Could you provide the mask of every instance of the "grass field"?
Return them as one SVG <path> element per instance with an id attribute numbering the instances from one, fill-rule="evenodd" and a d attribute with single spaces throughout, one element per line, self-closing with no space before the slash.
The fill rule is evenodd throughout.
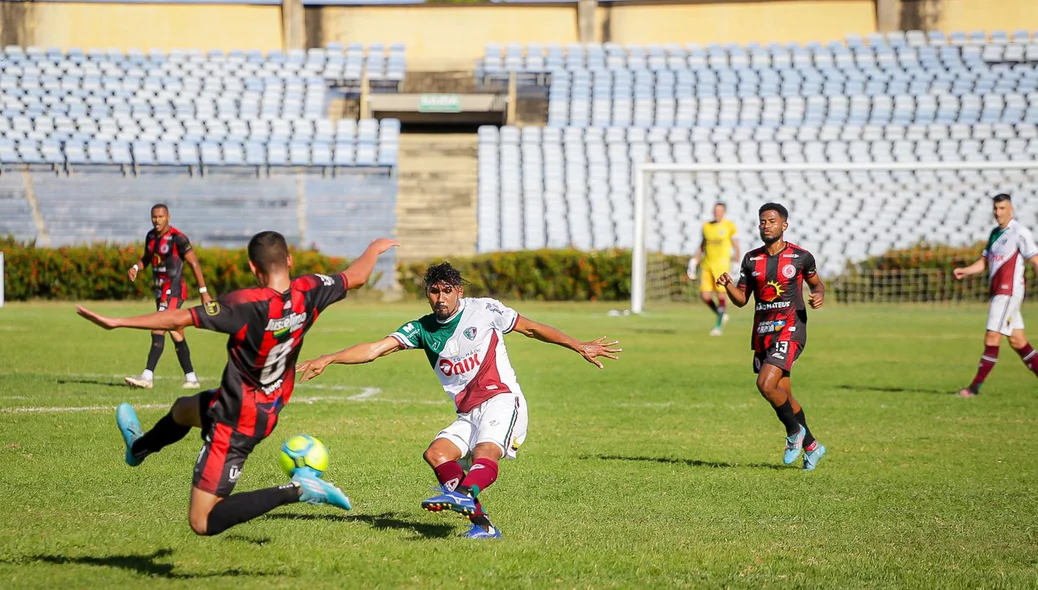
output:
<path id="1" fill-rule="evenodd" d="M 119 377 L 141 371 L 149 339 L 142 332 L 105 332 L 77 318 L 71 304 L 10 304 L 0 310 L 0 496 L 0 588 L 478 588 L 742 587 L 791 588 L 1038 588 L 1038 383 L 1007 345 L 981 397 L 967 401 L 949 395 L 970 381 L 980 352 L 985 309 L 978 307 L 830 307 L 812 314 L 810 344 L 794 371 L 794 387 L 814 431 L 830 451 L 813 474 L 781 465 L 783 429 L 754 388 L 748 345 L 749 312 L 737 309 L 723 338 L 707 337 L 712 322 L 701 306 L 669 307 L 642 317 L 608 317 L 609 305 L 517 304 L 521 312 L 580 337 L 611 336 L 622 340 L 623 358 L 600 372 L 570 352 L 511 334 L 508 347 L 530 405 L 530 433 L 517 461 L 502 464 L 501 477 L 483 500 L 505 538 L 478 542 L 455 538 L 468 524 L 455 516 L 424 513 L 418 506 L 435 481 L 420 455 L 436 432 L 452 420 L 452 408 L 421 353 L 400 353 L 366 366 L 330 368 L 314 385 L 299 386 L 273 437 L 253 453 L 237 490 L 265 487 L 284 481 L 274 459 L 281 439 L 300 431 L 319 436 L 330 447 L 333 462 L 327 475 L 355 500 L 353 512 L 303 505 L 285 507 L 213 538 L 195 538 L 187 525 L 187 498 L 193 462 L 201 444 L 195 434 L 135 468 L 126 467 L 112 409 L 119 401 L 133 402 L 147 428 L 179 393 L 180 375 L 171 344 L 167 346 L 154 391 L 130 391 Z M 305 341 L 304 358 L 382 336 L 427 308 L 418 303 L 385 305 L 344 303 L 327 311 Z M 225 360 L 222 336 L 191 331 L 188 337 L 203 385 L 215 386 Z M 147 304 L 98 304 L 104 312 L 128 315 L 147 311 Z M 1025 304 L 1027 322 L 1038 328 L 1038 306 Z"/>

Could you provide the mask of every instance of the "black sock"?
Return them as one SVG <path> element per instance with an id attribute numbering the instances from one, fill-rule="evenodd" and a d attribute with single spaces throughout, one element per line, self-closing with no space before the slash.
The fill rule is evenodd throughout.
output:
<path id="1" fill-rule="evenodd" d="M 174 420 L 171 412 L 159 420 L 151 429 L 133 443 L 132 452 L 138 458 L 142 458 L 182 439 L 187 435 L 191 427 L 178 424 Z"/>
<path id="2" fill-rule="evenodd" d="M 164 350 L 165 338 L 165 334 L 152 334 L 152 343 L 147 360 L 146 369 L 154 372 L 158 362 Z"/>
<path id="3" fill-rule="evenodd" d="M 803 409 L 802 409 L 794 414 L 797 421 L 805 430 L 805 437 L 803 443 L 804 448 L 808 447 L 816 441 L 807 425 L 805 415 Z"/>
<path id="4" fill-rule="evenodd" d="M 193 371 L 188 344 L 185 339 L 179 342 L 174 341 L 175 350 L 179 362 L 182 369 L 185 374 L 192 373 Z"/>
<path id="5" fill-rule="evenodd" d="M 795 416 L 790 403 L 788 400 L 783 404 L 774 408 L 776 414 L 785 427 L 787 432 L 787 436 L 795 434 L 799 431 L 801 427 Z"/>
<path id="6" fill-rule="evenodd" d="M 489 531 L 489 529 L 493 526 L 487 514 L 481 514 L 481 515 L 469 517 L 470 523 L 480 526 Z"/>
<path id="7" fill-rule="evenodd" d="M 707 300 L 709 301 L 705 301 L 705 302 L 708 306 L 714 313 L 718 313 L 718 307 L 716 303 L 712 300 Z"/>
<path id="8" fill-rule="evenodd" d="M 208 515 L 206 535 L 216 535 L 235 525 L 248 521 L 264 514 L 280 506 L 298 501 L 302 490 L 294 484 L 286 484 L 281 486 L 231 495 L 216 504 Z"/>

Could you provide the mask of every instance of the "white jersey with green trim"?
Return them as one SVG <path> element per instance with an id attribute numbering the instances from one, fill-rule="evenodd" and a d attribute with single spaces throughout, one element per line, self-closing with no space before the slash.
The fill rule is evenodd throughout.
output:
<path id="1" fill-rule="evenodd" d="M 982 255 L 988 260 L 990 281 L 990 295 L 1008 295 L 1012 297 L 1023 297 L 1025 289 L 1024 274 L 1025 262 L 1038 254 L 1038 247 L 1030 231 L 1016 220 L 1012 218 L 1005 228 L 995 227 L 992 231 Z"/>
<path id="2" fill-rule="evenodd" d="M 513 329 L 520 318 L 516 311 L 491 298 L 462 298 L 458 311 L 447 320 L 439 321 L 433 313 L 409 322 L 390 335 L 407 349 L 420 349 L 424 351 L 445 392 L 452 398 L 459 413 L 467 413 L 492 397 L 505 393 L 522 394 L 505 347 L 503 336 Z"/>

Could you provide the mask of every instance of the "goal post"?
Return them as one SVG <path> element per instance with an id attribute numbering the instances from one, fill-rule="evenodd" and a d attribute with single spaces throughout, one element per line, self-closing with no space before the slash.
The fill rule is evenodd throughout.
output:
<path id="1" fill-rule="evenodd" d="M 700 209 L 719 201 L 728 203 L 731 197 L 745 193 L 758 206 L 768 201 L 776 201 L 790 208 L 791 233 L 799 235 L 795 228 L 807 218 L 812 222 L 806 227 L 818 227 L 827 220 L 825 213 L 841 206 L 838 202 L 822 203 L 824 195 L 832 193 L 834 200 L 849 198 L 865 212 L 882 212 L 872 220 L 879 222 L 892 221 L 903 232 L 891 244 L 890 251 L 911 238 L 912 244 L 943 245 L 963 247 L 983 240 L 993 225 L 989 198 L 1003 192 L 1013 195 L 1017 219 L 1038 232 L 1038 160 L 1023 161 L 784 163 L 636 163 L 634 167 L 632 275 L 630 309 L 637 314 L 645 312 L 649 269 L 650 207 L 656 197 L 652 181 L 654 174 L 689 175 L 684 184 L 696 193 L 701 179 L 708 179 L 712 189 L 701 194 L 678 196 L 686 202 L 699 200 Z M 759 240 L 755 234 L 746 235 L 755 226 L 756 208 L 751 226 L 749 204 L 743 199 L 742 224 L 741 245 L 745 253 Z M 878 253 L 874 250 L 861 251 L 860 244 L 834 259 L 850 266 Z M 924 225 L 913 227 L 907 215 L 897 216 L 898 198 Z M 813 193 L 824 210 L 810 209 L 812 201 L 804 199 L 804 193 Z M 685 232 L 700 231 L 685 219 Z M 969 221 L 958 228 L 952 226 L 959 217 Z M 811 250 L 821 244 L 800 243 Z M 950 238 L 953 243 L 945 243 L 940 238 Z M 692 251 L 669 253 L 691 255 Z M 934 226 L 938 223 L 948 223 L 947 227 Z M 949 215 L 946 210 L 954 210 L 957 215 Z M 698 223 L 707 218 L 701 214 Z"/>

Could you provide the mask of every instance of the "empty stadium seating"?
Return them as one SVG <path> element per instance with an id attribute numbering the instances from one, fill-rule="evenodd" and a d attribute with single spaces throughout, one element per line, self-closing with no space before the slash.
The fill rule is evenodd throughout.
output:
<path id="1" fill-rule="evenodd" d="M 373 91 L 397 91 L 405 69 L 403 45 L 369 46 L 332 44 L 326 49 L 262 53 L 258 51 L 149 51 L 60 50 L 9 46 L 0 55 L 0 166 L 37 165 L 60 167 L 100 165 L 135 166 L 393 166 L 397 165 L 399 122 L 331 121 L 327 116 L 330 87 L 347 89 L 358 84 L 365 72 Z"/>
<path id="2" fill-rule="evenodd" d="M 477 75 L 494 77 L 512 72 L 547 75 L 520 78 L 522 84 L 549 84 L 549 128 L 481 128 L 480 135 L 478 251 L 571 246 L 584 249 L 632 246 L 634 168 L 636 162 L 699 164 L 1030 162 L 1038 158 L 1038 39 L 1027 31 L 960 34 L 909 32 L 850 37 L 836 43 L 722 45 L 514 44 L 488 46 Z M 699 227 L 715 201 L 724 201 L 743 234 L 755 235 L 756 207 L 773 198 L 789 204 L 793 217 L 791 237 L 819 250 L 824 273 L 839 272 L 847 261 L 924 241 L 949 244 L 971 243 L 985 237 L 991 223 L 989 196 L 999 190 L 1032 196 L 1038 188 L 1038 171 L 884 171 L 879 172 L 694 174 L 657 172 L 650 182 L 649 248 L 670 253 L 690 253 L 699 247 Z M 1038 207 L 1027 197 L 1018 204 L 1018 215 L 1028 224 L 1038 224 Z"/>
<path id="3" fill-rule="evenodd" d="M 1034 160 L 1038 152 L 1034 127 L 997 126 L 1007 137 L 995 138 L 996 127 L 934 126 L 910 129 L 887 127 L 859 129 L 858 134 L 877 133 L 875 140 L 852 139 L 819 141 L 801 128 L 778 128 L 789 137 L 767 140 L 740 137 L 730 128 L 564 128 L 480 128 L 477 251 L 568 247 L 595 249 L 632 246 L 634 161 L 693 163 L 877 162 Z M 667 253 L 690 253 L 699 247 L 700 228 L 714 202 L 723 201 L 744 236 L 755 236 L 757 206 L 773 199 L 787 204 L 792 212 L 790 239 L 819 250 L 823 273 L 839 272 L 847 261 L 918 243 L 968 244 L 985 238 L 991 226 L 990 203 L 986 197 L 1000 190 L 1028 196 L 1038 192 L 1038 171 L 968 170 L 887 172 L 829 172 L 655 173 L 650 181 L 648 247 Z M 1017 215 L 1027 224 L 1038 225 L 1038 201 L 1024 198 L 1017 206 Z M 977 133 L 964 139 L 939 139 L 963 131 Z"/>
<path id="4" fill-rule="evenodd" d="M 1038 123 L 1038 41 L 1032 41 L 1025 30 L 1013 34 L 1013 42 L 986 42 L 982 44 L 951 45 L 942 37 L 870 36 L 868 45 L 856 38 L 830 43 L 747 45 L 669 45 L 569 44 L 528 45 L 509 44 L 502 56 L 499 46 L 489 46 L 480 67 L 483 75 L 508 72 L 551 72 L 549 124 L 556 126 L 722 126 L 823 124 L 997 123 Z"/>

